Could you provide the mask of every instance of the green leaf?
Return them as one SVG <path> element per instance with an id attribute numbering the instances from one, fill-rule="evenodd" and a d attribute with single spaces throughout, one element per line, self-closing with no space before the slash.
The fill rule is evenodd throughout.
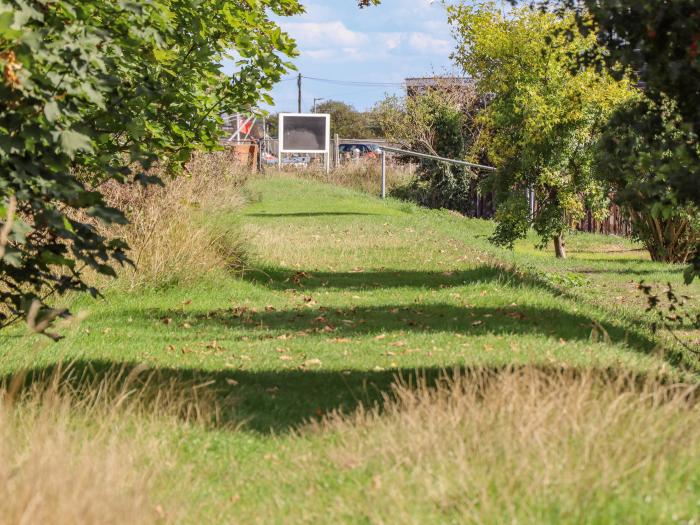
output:
<path id="1" fill-rule="evenodd" d="M 4 40 L 14 40 L 22 35 L 22 30 L 15 29 L 11 26 L 14 24 L 14 13 L 6 11 L 1 13 L 0 14 L 0 38 Z"/>
<path id="2" fill-rule="evenodd" d="M 65 266 L 66 267 L 73 268 L 75 265 L 75 261 L 49 251 L 43 251 L 41 254 L 41 261 L 46 264 L 51 265 Z"/>
<path id="3" fill-rule="evenodd" d="M 60 142 L 63 150 L 72 160 L 77 152 L 81 151 L 89 153 L 93 151 L 91 138 L 86 135 L 72 130 L 65 130 L 60 133 Z"/>
<path id="4" fill-rule="evenodd" d="M 49 102 L 44 106 L 44 114 L 48 122 L 53 124 L 57 121 L 61 114 L 57 101 L 53 100 Z"/>

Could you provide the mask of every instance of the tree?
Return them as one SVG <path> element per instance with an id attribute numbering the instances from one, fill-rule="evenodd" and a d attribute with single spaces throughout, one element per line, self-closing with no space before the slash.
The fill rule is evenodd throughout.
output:
<path id="1" fill-rule="evenodd" d="M 0 324 L 31 310 L 36 314 L 36 325 L 55 314 L 45 306 L 47 295 L 76 289 L 99 293 L 85 282 L 83 270 L 88 267 L 102 274 L 114 275 L 113 265 L 129 263 L 126 244 L 119 239 L 105 239 L 91 222 L 120 223 L 126 220 L 120 211 L 106 206 L 95 185 L 111 178 L 123 183 L 158 183 L 148 172 L 157 163 L 175 174 L 195 150 L 217 148 L 220 131 L 220 113 L 252 108 L 290 66 L 284 59 L 295 54 L 294 44 L 268 15 L 291 15 L 302 10 L 296 0 L 260 0 L 238 4 L 223 0 L 154 0 L 147 2 L 132 0 L 0 0 L 0 219 L 4 235 L 0 271 Z M 229 78 L 221 72 L 221 62 L 230 56 L 236 61 L 236 72 Z"/>
<path id="2" fill-rule="evenodd" d="M 337 134 L 341 138 L 368 138 L 371 134 L 368 125 L 367 115 L 358 111 L 352 106 L 343 102 L 334 100 L 328 100 L 321 103 L 316 106 L 316 112 L 321 113 L 328 113 L 331 117 L 331 134 Z"/>
<path id="3" fill-rule="evenodd" d="M 676 0 L 669 2 L 654 0 L 545 0 L 539 3 L 546 9 L 556 5 L 561 12 L 574 10 L 580 31 L 587 35 L 592 34 L 600 45 L 606 48 L 604 59 L 610 73 L 619 75 L 621 71 L 632 69 L 644 87 L 645 95 L 658 107 L 670 99 L 675 105 L 679 120 L 688 135 L 685 144 L 675 144 L 676 149 L 658 169 L 657 173 L 664 178 L 668 191 L 667 195 L 658 195 L 658 206 L 664 206 L 670 214 L 678 203 L 700 206 L 700 149 L 697 144 L 700 129 L 700 7 L 697 0 Z M 700 245 L 686 275 L 687 282 L 700 274 Z M 582 55 L 578 58 L 585 64 L 592 63 L 591 56 Z M 635 116 L 629 115 L 629 124 L 634 125 Z"/>
<path id="4" fill-rule="evenodd" d="M 632 90 L 626 78 L 615 80 L 609 73 L 598 71 L 594 64 L 578 68 L 577 56 L 583 53 L 600 58 L 603 52 L 592 35 L 584 36 L 578 32 L 573 13 L 557 14 L 520 7 L 505 15 L 491 2 L 473 7 L 463 4 L 450 7 L 447 12 L 459 45 L 453 59 L 477 82 L 479 91 L 490 96 L 491 100 L 481 117 L 488 133 L 487 147 L 490 161 L 500 167 L 492 182 L 497 201 L 497 228 L 491 240 L 497 244 L 511 246 L 516 239 L 525 237 L 531 225 L 540 237 L 542 248 L 553 239 L 556 257 L 566 257 L 564 237 L 571 225 L 582 218 L 587 206 L 598 217 L 607 212 L 607 196 L 593 169 L 592 156 L 600 127 L 619 103 L 631 96 Z M 531 211 L 525 194 L 529 188 L 535 193 L 537 207 Z"/>
<path id="5" fill-rule="evenodd" d="M 436 87 L 423 93 L 404 97 L 388 96 L 373 108 L 372 119 L 384 137 L 406 149 L 444 157 L 480 162 L 479 144 L 482 128 L 475 116 L 483 103 L 474 89 L 446 78 Z M 477 175 L 467 168 L 430 160 L 422 160 L 418 169 L 416 178 L 408 189 L 411 197 L 426 206 L 451 209 L 466 213 L 471 211 L 472 199 L 477 183 Z"/>

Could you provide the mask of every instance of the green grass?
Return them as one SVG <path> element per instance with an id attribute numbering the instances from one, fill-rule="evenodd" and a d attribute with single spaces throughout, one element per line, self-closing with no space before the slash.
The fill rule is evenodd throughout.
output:
<path id="1" fill-rule="evenodd" d="M 381 201 L 353 191 L 301 179 L 270 177 L 248 183 L 250 202 L 240 217 L 216 217 L 215 221 L 242 221 L 250 252 L 250 267 L 240 276 L 214 269 L 198 283 L 130 293 L 117 286 L 107 291 L 104 300 L 76 299 L 71 306 L 82 318 L 63 329 L 66 338 L 55 345 L 17 331 L 0 335 L 1 352 L 0 371 L 8 376 L 19 369 L 44 370 L 61 361 L 74 361 L 76 367 L 100 372 L 120 363 L 131 367 L 143 362 L 176 380 L 214 380 L 224 397 L 236 400 L 222 414 L 219 428 L 188 428 L 172 439 L 179 452 L 174 471 L 193 479 L 187 505 L 204 521 L 215 522 L 234 514 L 243 523 L 255 522 L 261 504 L 277 509 L 264 515 L 280 522 L 309 494 L 330 505 L 337 496 L 355 494 L 375 474 L 370 466 L 361 472 L 343 473 L 326 465 L 290 480 L 276 478 L 271 471 L 293 472 L 294 461 L 334 442 L 333 436 L 299 436 L 294 429 L 335 410 L 350 411 L 362 403 L 372 403 L 388 392 L 396 374 L 407 376 L 419 369 L 430 377 L 455 366 L 494 369 L 508 365 L 532 363 L 544 368 L 619 369 L 679 373 L 679 365 L 692 362 L 679 352 L 659 352 L 635 284 L 639 281 L 681 283 L 682 267 L 652 263 L 628 240 L 584 234 L 574 235 L 567 241 L 571 259 L 557 262 L 551 253 L 534 250 L 534 238 L 519 243 L 514 252 L 494 248 L 486 241 L 493 225 L 485 221 L 464 219 L 445 211 L 432 211 L 394 200 Z M 426 519 L 440 520 L 429 506 L 418 513 Z M 356 523 L 381 522 L 356 516 Z M 230 431 L 230 424 L 242 425 L 238 431 Z"/>

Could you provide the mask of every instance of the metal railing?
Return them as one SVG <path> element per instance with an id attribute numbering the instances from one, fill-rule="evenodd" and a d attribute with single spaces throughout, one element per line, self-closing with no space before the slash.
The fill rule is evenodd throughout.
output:
<path id="1" fill-rule="evenodd" d="M 498 171 L 495 167 L 488 166 L 477 164 L 455 159 L 451 159 L 443 157 L 421 153 L 385 146 L 379 146 L 381 153 L 381 157 L 382 199 L 386 198 L 386 152 L 401 154 L 411 156 L 444 162 L 456 165 L 459 165 L 487 171 Z"/>

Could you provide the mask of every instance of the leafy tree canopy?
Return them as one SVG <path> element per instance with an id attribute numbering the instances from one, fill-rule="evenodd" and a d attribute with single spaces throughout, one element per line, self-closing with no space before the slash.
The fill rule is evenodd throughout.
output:
<path id="1" fill-rule="evenodd" d="M 104 180 L 156 182 L 147 172 L 157 162 L 176 171 L 196 149 L 217 148 L 221 112 L 252 108 L 290 66 L 286 59 L 296 54 L 294 43 L 271 19 L 269 15 L 291 15 L 302 10 L 296 0 L 258 0 L 251 2 L 180 0 L 0 0 L 0 218 L 7 233 L 0 241 L 0 321 L 25 312 L 49 293 L 92 289 L 83 280 L 83 269 L 89 267 L 102 274 L 114 274 L 113 264 L 129 262 L 124 242 L 102 238 L 92 222 L 118 223 L 126 220 L 120 211 L 107 207 L 95 186 Z M 235 60 L 236 72 L 229 78 L 220 71 L 225 59 Z"/>
<path id="2" fill-rule="evenodd" d="M 500 168 L 493 181 L 498 201 L 497 216 L 498 225 L 493 241 L 510 247 L 516 239 L 525 237 L 531 225 L 540 236 L 543 246 L 554 238 L 557 256 L 565 256 L 562 238 L 573 222 L 583 217 L 586 205 L 600 216 L 607 208 L 606 193 L 592 170 L 592 157 L 597 133 L 617 104 L 631 96 L 633 91 L 626 79 L 616 80 L 606 72 L 600 72 L 594 65 L 578 67 L 577 57 L 584 54 L 602 59 L 603 49 L 597 44 L 593 35 L 583 36 L 577 30 L 572 13 L 562 15 L 519 7 L 505 14 L 491 2 L 475 6 L 460 4 L 449 8 L 447 12 L 459 45 L 453 59 L 478 83 L 480 93 L 488 94 L 491 100 L 481 116 L 488 131 L 486 142 L 491 162 Z M 536 194 L 537 208 L 531 215 L 526 196 L 528 187 Z"/>

